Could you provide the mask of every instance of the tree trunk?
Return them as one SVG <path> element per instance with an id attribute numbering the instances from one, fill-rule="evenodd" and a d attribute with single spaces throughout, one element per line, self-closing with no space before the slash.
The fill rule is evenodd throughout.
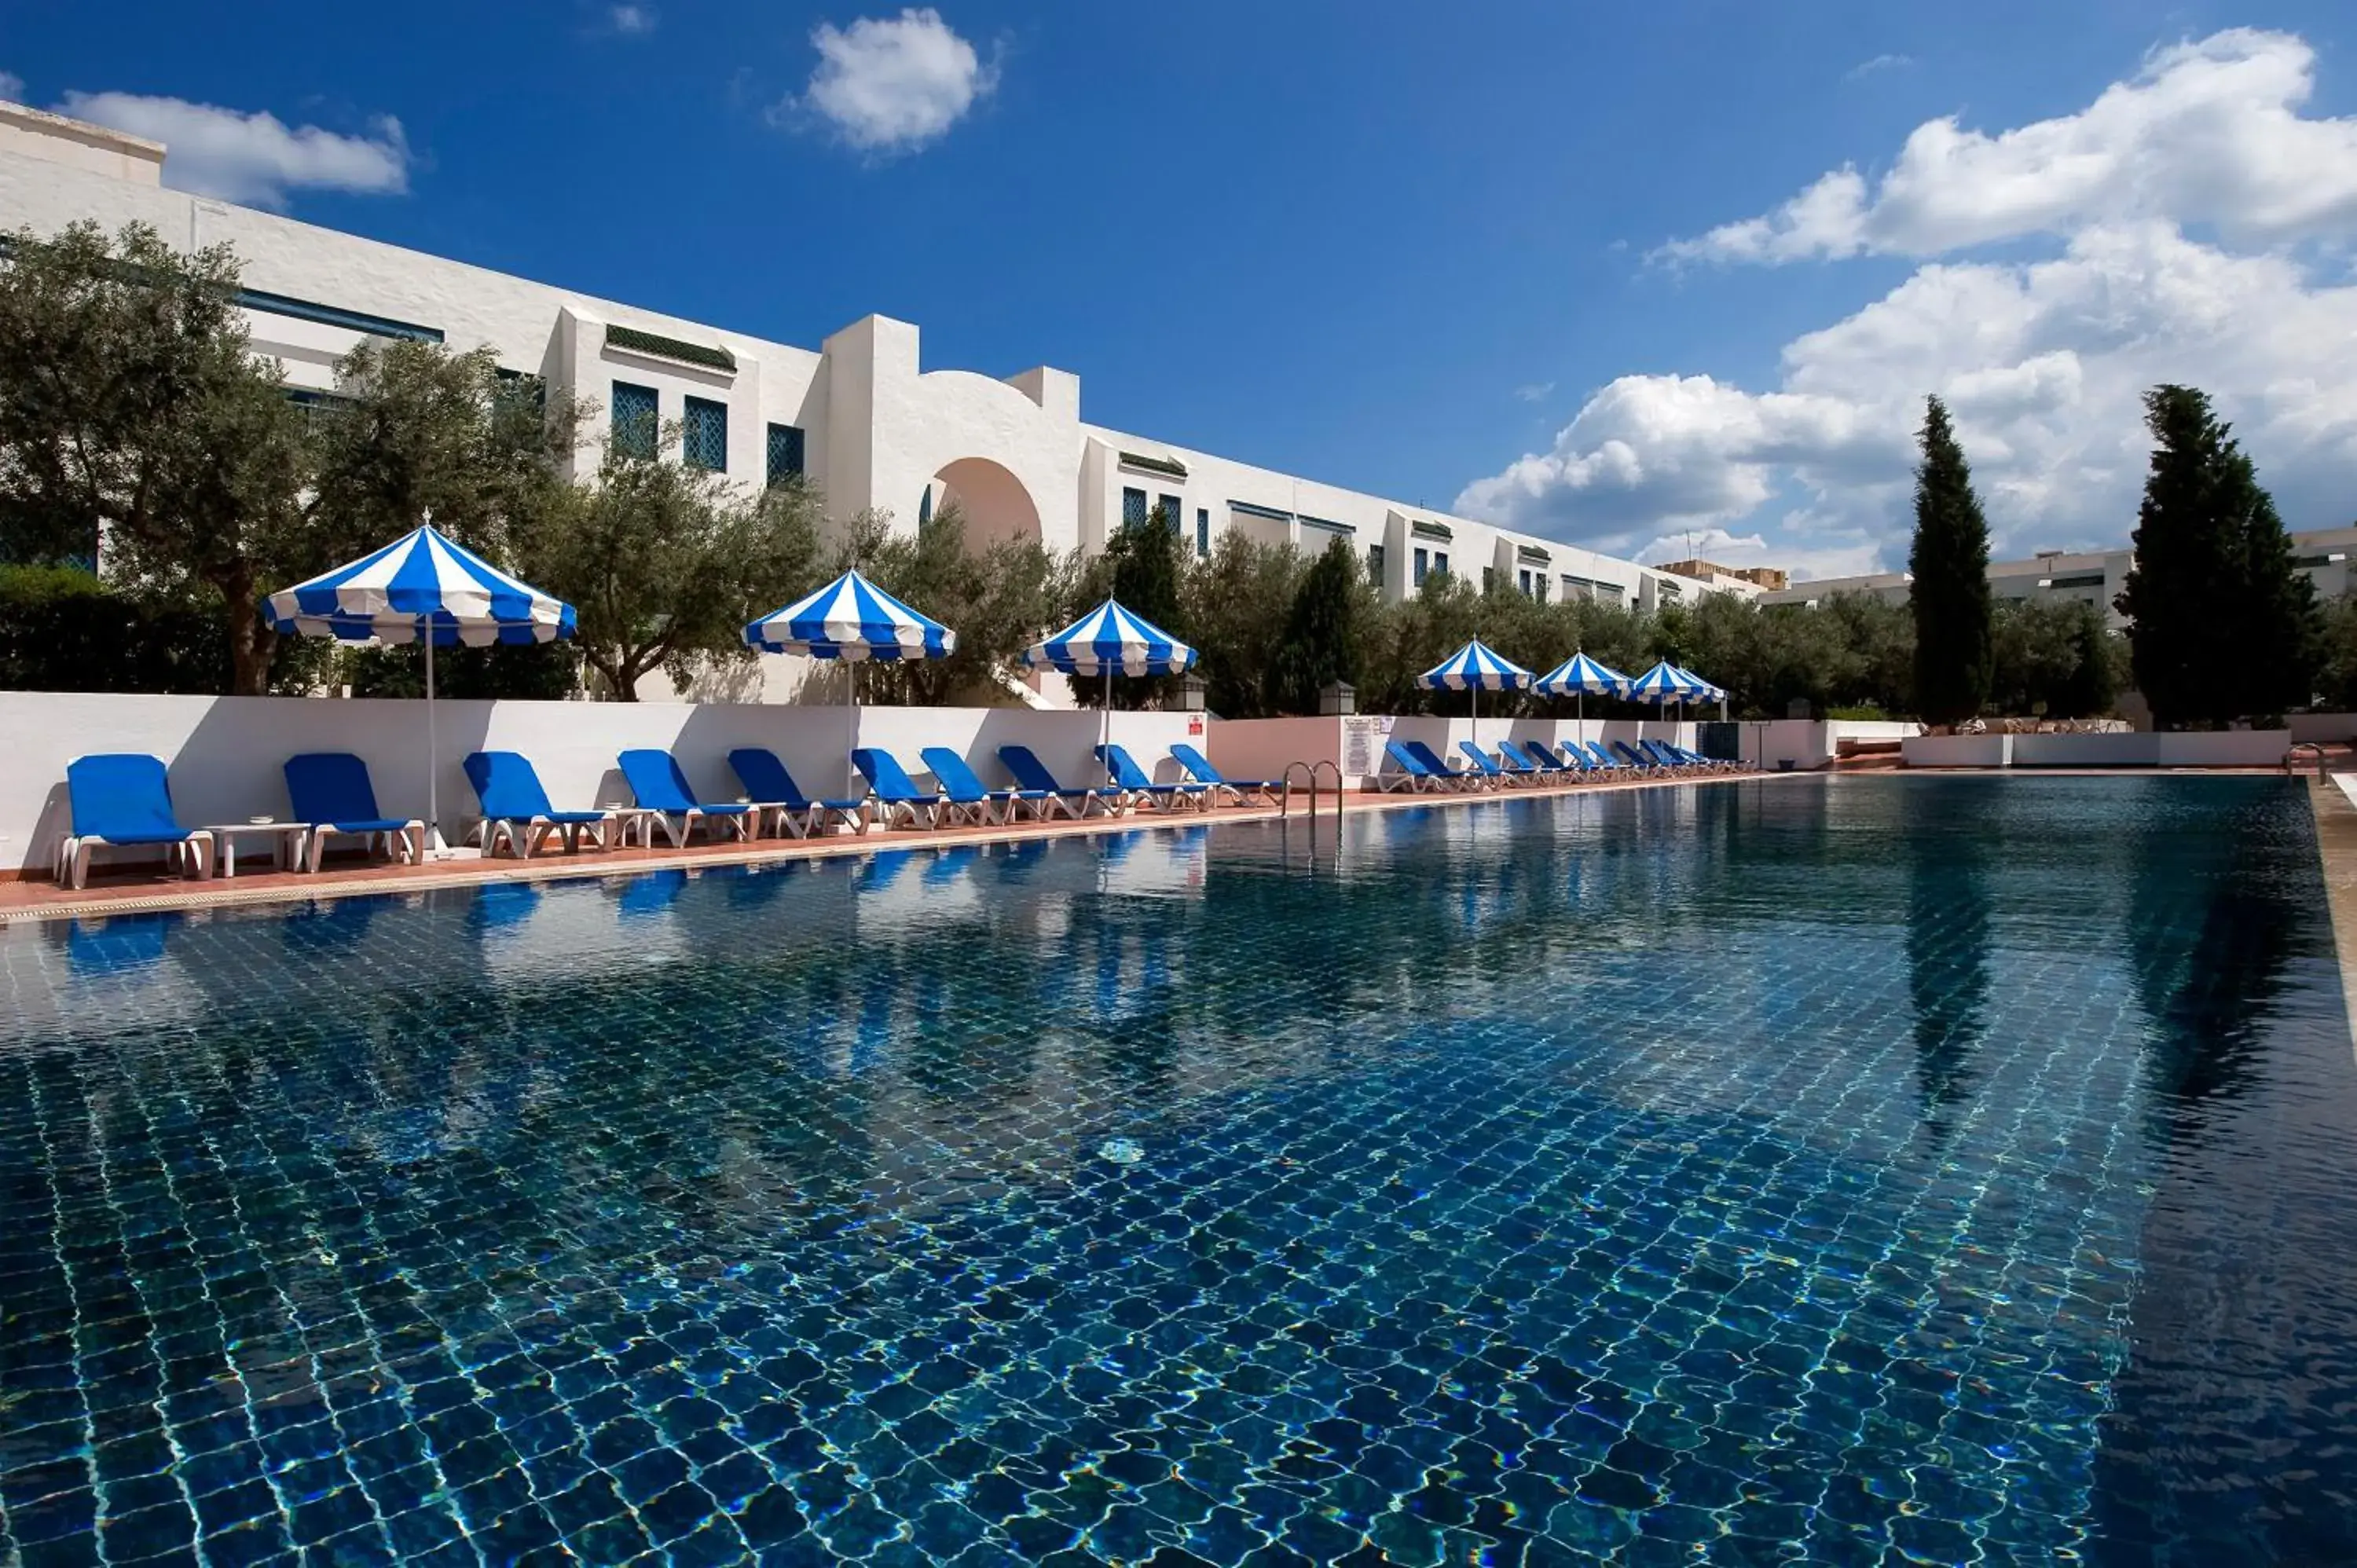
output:
<path id="1" fill-rule="evenodd" d="M 264 621 L 260 605 L 254 600 L 251 574 L 235 574 L 217 581 L 226 601 L 232 662 L 231 695 L 266 695 L 277 634 Z"/>

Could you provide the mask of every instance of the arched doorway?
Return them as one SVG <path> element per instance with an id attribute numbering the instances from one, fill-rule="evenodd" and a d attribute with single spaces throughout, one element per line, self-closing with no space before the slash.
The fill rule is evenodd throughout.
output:
<path id="1" fill-rule="evenodd" d="M 978 553 L 998 542 L 1009 541 L 1041 542 L 1043 534 L 1039 510 L 1027 488 L 1008 468 L 990 459 L 971 457 L 954 461 L 939 469 L 928 491 L 931 511 L 936 514 L 946 505 L 955 503 L 964 519 L 967 549 Z"/>

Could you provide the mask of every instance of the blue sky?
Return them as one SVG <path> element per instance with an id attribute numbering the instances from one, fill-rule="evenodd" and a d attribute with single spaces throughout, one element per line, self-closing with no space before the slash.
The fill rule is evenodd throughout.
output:
<path id="1" fill-rule="evenodd" d="M 397 25 L 358 6 L 202 8 L 134 1 L 103 8 L 22 4 L 0 37 L 0 65 L 27 102 L 221 140 L 235 191 L 311 220 L 805 346 L 871 310 L 919 322 L 929 362 L 1006 374 L 1044 361 L 1079 371 L 1091 421 L 1653 558 L 1691 534 L 1717 554 L 1827 572 L 1893 564 L 1904 550 L 1906 444 L 1925 390 L 1953 392 L 2003 548 L 2114 542 L 2131 527 L 2140 446 L 2134 392 L 2162 375 L 2201 381 L 2234 413 L 2297 528 L 2351 521 L 2340 480 L 2357 456 L 2357 303 L 2347 263 L 2357 221 L 2357 73 L 2346 5 L 1318 5 L 818 6 L 705 3 L 410 5 Z M 2273 290 L 2305 328 L 2266 354 L 2209 312 Z M 1848 166 L 1867 182 L 1860 201 L 1733 232 Z M 294 138 L 257 154 L 189 106 L 274 116 Z M 1961 134 L 1997 139 L 1961 159 L 1910 158 L 1918 129 L 1952 114 Z M 2288 214 L 2238 170 L 2289 159 L 2309 188 Z M 2108 161 L 2092 186 L 2008 208 L 2025 183 L 2068 186 L 2066 154 Z"/>

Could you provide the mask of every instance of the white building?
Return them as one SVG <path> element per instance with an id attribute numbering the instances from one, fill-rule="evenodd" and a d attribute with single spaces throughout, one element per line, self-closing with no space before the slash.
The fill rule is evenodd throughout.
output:
<path id="1" fill-rule="evenodd" d="M 2115 606 L 2136 558 L 2131 549 L 2083 553 L 2044 551 L 2027 560 L 1991 562 L 1986 572 L 1994 596 L 1999 603 L 2057 600 L 2079 601 L 2101 607 L 2111 629 L 2123 631 L 2129 623 Z M 2296 568 L 2311 579 L 2319 600 L 2338 598 L 2357 585 L 2349 564 L 2357 552 L 2357 527 L 2347 527 L 2290 533 Z M 1762 605 L 1801 604 L 1814 607 L 1838 593 L 1868 593 L 1898 606 L 1910 602 L 1911 575 L 1900 572 L 1810 580 L 1759 595 Z"/>
<path id="2" fill-rule="evenodd" d="M 1345 538 L 1396 602 L 1436 572 L 1515 585 L 1538 597 L 1598 597 L 1645 610 L 1711 591 L 1756 592 L 1739 580 L 1705 585 L 1621 559 L 1083 422 L 1079 375 L 1043 366 L 1005 377 L 922 366 L 918 327 L 876 315 L 844 327 L 814 349 L 774 343 L 163 188 L 163 145 L 13 104 L 0 103 L 0 220 L 48 233 L 88 219 L 111 231 L 139 220 L 187 249 L 227 243 L 239 258 L 254 349 L 279 359 L 298 395 L 332 396 L 336 361 L 364 338 L 425 338 L 462 349 L 493 345 L 503 367 L 606 408 L 616 430 L 642 428 L 643 414 L 684 423 L 684 457 L 757 485 L 804 472 L 839 521 L 867 508 L 888 509 L 904 527 L 953 497 L 977 545 L 1004 537 L 1036 537 L 1051 549 L 1097 551 L 1122 523 L 1160 504 L 1198 554 L 1232 531 L 1313 551 Z M 596 446 L 576 454 L 576 470 L 595 465 Z"/>

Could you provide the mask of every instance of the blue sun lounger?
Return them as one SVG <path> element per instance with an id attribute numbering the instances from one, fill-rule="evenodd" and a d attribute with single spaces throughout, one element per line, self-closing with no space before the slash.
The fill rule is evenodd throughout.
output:
<path id="1" fill-rule="evenodd" d="M 896 758 L 880 748 L 863 747 L 853 750 L 852 762 L 871 788 L 871 808 L 880 824 L 888 829 L 903 824 L 912 829 L 930 829 L 943 824 L 943 812 L 951 805 L 943 792 L 920 789 Z M 970 811 L 960 811 L 971 821 L 975 819 Z"/>
<path id="2" fill-rule="evenodd" d="M 1626 741 L 1615 741 L 1611 745 L 1626 765 L 1638 770 L 1652 773 L 1668 771 L 1661 764 L 1637 749 Z"/>
<path id="3" fill-rule="evenodd" d="M 1598 772 L 1608 774 L 1625 773 L 1629 768 L 1606 749 L 1602 740 L 1583 743 L 1577 742 L 1566 743 L 1576 751 L 1580 751 Z"/>
<path id="4" fill-rule="evenodd" d="M 79 890 L 85 886 L 91 849 L 102 846 L 165 846 L 188 873 L 203 879 L 212 875 L 213 835 L 178 824 L 170 798 L 166 765 L 157 757 L 142 754 L 98 754 L 73 759 L 67 770 L 73 831 L 59 844 L 55 868 L 59 882 Z"/>
<path id="5" fill-rule="evenodd" d="M 727 760 L 759 811 L 771 821 L 775 832 L 799 838 L 847 824 L 856 834 L 865 834 L 868 821 L 864 799 L 813 800 L 804 795 L 780 759 L 766 747 L 742 747 L 731 750 Z"/>
<path id="6" fill-rule="evenodd" d="M 1071 789 L 1062 786 L 1027 746 L 1010 744 L 998 746 L 997 755 L 1020 789 L 1043 792 L 1049 797 L 1043 817 L 1058 811 L 1075 819 L 1087 815 L 1092 807 L 1110 814 L 1120 814 L 1125 808 L 1125 792 L 1115 786 Z"/>
<path id="7" fill-rule="evenodd" d="M 1492 781 L 1484 773 L 1471 769 L 1460 772 L 1453 768 L 1422 739 L 1409 738 L 1399 743 L 1448 789 L 1477 789 L 1492 787 Z"/>
<path id="8" fill-rule="evenodd" d="M 1120 744 L 1109 742 L 1093 748 L 1114 785 L 1125 792 L 1128 803 L 1134 806 L 1144 800 L 1160 810 L 1167 811 L 1184 805 L 1194 809 L 1202 807 L 1210 787 L 1192 780 L 1168 784 L 1156 783 Z"/>
<path id="9" fill-rule="evenodd" d="M 1493 785 L 1526 786 L 1539 780 L 1541 775 L 1517 753 L 1503 747 L 1495 755 L 1485 753 L 1469 740 L 1458 742 L 1459 750 L 1473 761 L 1480 776 Z"/>
<path id="10" fill-rule="evenodd" d="M 1275 800 L 1282 791 L 1282 782 L 1264 779 L 1230 779 L 1213 766 L 1200 749 L 1188 743 L 1178 743 L 1169 746 L 1170 755 L 1192 779 L 1207 787 L 1206 806 L 1216 803 L 1218 791 L 1228 791 L 1236 804 L 1243 804 L 1248 795 Z"/>
<path id="11" fill-rule="evenodd" d="M 757 821 L 753 805 L 744 802 L 702 802 L 695 800 L 676 758 L 667 749 L 640 748 L 621 752 L 617 760 L 638 806 L 652 813 L 651 821 L 660 822 L 674 848 L 684 845 L 698 820 L 704 822 L 707 839 L 715 838 L 723 823 L 739 840 L 749 838 Z"/>
<path id="12" fill-rule="evenodd" d="M 1578 771 L 1566 764 L 1544 744 L 1535 739 L 1526 739 L 1519 743 L 1509 741 L 1501 749 L 1516 749 L 1537 770 L 1553 780 L 1560 781 L 1563 776 Z"/>
<path id="13" fill-rule="evenodd" d="M 919 755 L 952 808 L 976 808 L 975 819 L 985 825 L 1014 821 L 1018 809 L 1044 816 L 1044 803 L 1052 799 L 1048 791 L 1034 789 L 991 789 L 985 787 L 962 754 L 949 747 L 924 747 Z"/>
<path id="14" fill-rule="evenodd" d="M 1376 781 L 1382 792 L 1430 792 L 1458 787 L 1453 775 L 1439 777 L 1400 741 L 1387 739 L 1384 744 L 1385 756 L 1394 766 L 1391 769 L 1377 771 Z"/>
<path id="15" fill-rule="evenodd" d="M 423 821 L 386 818 L 378 807 L 367 766 L 360 757 L 345 753 L 315 753 L 292 756 L 282 765 L 295 820 L 307 824 L 306 865 L 312 873 L 319 869 L 328 839 L 334 833 L 361 838 L 364 850 L 373 851 L 381 843 L 387 854 L 414 865 L 422 862 L 425 831 Z"/>
<path id="16" fill-rule="evenodd" d="M 599 811 L 557 811 L 552 805 L 531 761 L 515 752 L 475 752 L 467 757 L 462 768 L 480 803 L 482 817 L 479 826 L 485 855 L 495 854 L 503 837 L 519 858 L 529 858 L 552 832 L 561 836 L 568 852 L 577 852 L 585 830 L 591 830 L 599 847 L 611 847 L 611 813 Z"/>

